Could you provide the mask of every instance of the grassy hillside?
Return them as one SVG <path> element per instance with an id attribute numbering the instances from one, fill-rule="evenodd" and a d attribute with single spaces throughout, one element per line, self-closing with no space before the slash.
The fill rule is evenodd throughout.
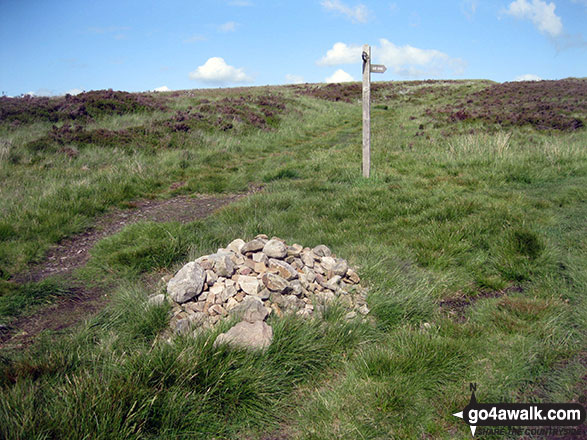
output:
<path id="1" fill-rule="evenodd" d="M 471 438 L 467 425 L 451 415 L 467 405 L 469 382 L 477 382 L 479 401 L 576 401 L 586 390 L 587 197 L 587 79 L 497 84 L 486 81 L 393 82 L 373 84 L 372 131 L 372 179 L 360 177 L 361 108 L 359 84 L 275 87 L 140 94 L 103 91 L 62 98 L 0 98 L 0 324 L 9 324 L 70 293 L 73 285 L 99 286 L 111 299 L 106 309 L 74 331 L 43 335 L 27 350 L 0 348 L 0 438 L 220 438 L 352 439 L 361 438 Z M 190 258 L 212 252 L 238 237 L 248 240 L 260 232 L 311 247 L 323 242 L 356 267 L 369 291 L 370 320 L 346 322 L 340 309 L 332 306 L 324 320 L 271 319 L 276 332 L 272 346 L 262 355 L 211 347 L 214 336 L 229 325 L 198 338 L 178 337 L 174 344 L 158 343 L 156 336 L 166 325 L 167 306 L 147 307 L 146 298 L 158 288 L 144 280 L 172 273 Z M 69 277 L 54 277 L 35 283 L 18 283 L 19 276 L 43 257 L 52 244 L 86 229 L 110 209 L 130 207 L 141 198 L 165 199 L 184 194 L 245 192 L 250 185 L 263 185 L 263 190 L 228 206 L 211 217 L 185 224 L 141 222 L 100 241 L 92 250 L 89 263 Z"/>

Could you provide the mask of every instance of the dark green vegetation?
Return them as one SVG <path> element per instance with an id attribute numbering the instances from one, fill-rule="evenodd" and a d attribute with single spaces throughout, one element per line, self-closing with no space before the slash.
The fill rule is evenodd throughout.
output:
<path id="1" fill-rule="evenodd" d="M 69 279 L 17 286 L 10 279 L 42 256 L 53 242 L 87 228 L 98 214 L 139 197 L 169 197 L 181 193 L 238 191 L 264 181 L 264 191 L 241 200 L 209 218 L 184 225 L 173 223 L 137 223 L 96 245 L 88 266 L 74 274 L 75 281 L 110 286 L 111 305 L 75 333 L 46 335 L 27 351 L 0 350 L 0 438 L 257 438 L 275 432 L 293 438 L 471 438 L 467 425 L 451 415 L 468 403 L 468 382 L 477 382 L 479 401 L 575 401 L 585 393 L 587 258 L 587 153 L 586 110 L 587 80 L 572 80 L 498 85 L 483 81 L 375 83 L 372 119 L 373 178 L 360 178 L 361 89 L 357 84 L 178 92 L 142 96 L 157 108 L 103 112 L 84 119 L 65 117 L 52 121 L 12 116 L 3 120 L 0 130 L 0 215 L 1 319 L 9 323 L 30 299 L 38 304 L 68 293 Z M 356 267 L 370 291 L 371 323 L 346 323 L 334 306 L 324 321 L 272 320 L 276 337 L 268 352 L 257 354 L 212 347 L 213 335 L 178 339 L 174 344 L 156 343 L 156 335 L 166 324 L 166 307 L 147 307 L 143 277 L 173 271 L 190 257 L 211 252 L 238 236 L 247 239 L 261 232 L 312 247 L 323 242 Z"/>

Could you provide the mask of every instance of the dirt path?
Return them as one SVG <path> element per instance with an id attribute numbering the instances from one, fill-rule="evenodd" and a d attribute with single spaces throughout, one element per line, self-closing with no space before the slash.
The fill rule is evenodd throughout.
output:
<path id="1" fill-rule="evenodd" d="M 43 261 L 30 267 L 28 272 L 16 275 L 11 281 L 19 283 L 40 281 L 50 276 L 59 275 L 70 277 L 74 270 L 84 266 L 89 259 L 89 252 L 98 241 L 119 231 L 125 226 L 142 221 L 154 221 L 158 222 L 177 221 L 185 223 L 208 216 L 222 207 L 260 190 L 260 187 L 252 187 L 247 193 L 216 196 L 179 196 L 166 200 L 141 200 L 134 202 L 131 209 L 117 209 L 99 218 L 91 228 L 77 235 L 65 239 L 49 251 Z M 74 283 L 71 295 L 59 299 L 56 303 L 43 308 L 32 315 L 19 318 L 7 328 L 0 329 L 0 348 L 16 348 L 29 345 L 39 333 L 45 330 L 58 331 L 79 323 L 104 307 L 108 300 L 106 293 L 101 289 L 95 288 L 91 289 Z"/>

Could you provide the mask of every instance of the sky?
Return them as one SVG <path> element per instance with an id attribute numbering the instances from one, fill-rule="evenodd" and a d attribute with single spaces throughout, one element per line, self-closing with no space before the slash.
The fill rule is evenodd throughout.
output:
<path id="1" fill-rule="evenodd" d="M 217 87 L 252 86 L 361 80 L 361 45 L 371 45 L 373 62 L 386 65 L 386 73 L 372 75 L 372 81 L 431 79 L 488 79 L 499 82 L 587 76 L 587 0 L 437 0 L 405 1 L 329 0 L 264 1 L 260 0 L 168 0 L 164 1 L 106 0 L 0 0 L 0 93 L 9 96 L 28 94 L 46 96 L 109 88 L 128 91 L 177 90 Z"/>

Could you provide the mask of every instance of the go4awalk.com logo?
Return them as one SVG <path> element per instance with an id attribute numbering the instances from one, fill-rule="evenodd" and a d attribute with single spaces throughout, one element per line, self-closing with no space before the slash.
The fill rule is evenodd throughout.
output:
<path id="1" fill-rule="evenodd" d="M 474 394 L 478 385 L 470 383 L 471 399 L 467 406 L 461 411 L 452 415 L 463 419 L 470 427 L 473 437 L 478 426 L 533 427 L 537 426 L 564 427 L 577 427 L 583 424 L 587 415 L 585 409 L 580 403 L 478 403 Z"/>

